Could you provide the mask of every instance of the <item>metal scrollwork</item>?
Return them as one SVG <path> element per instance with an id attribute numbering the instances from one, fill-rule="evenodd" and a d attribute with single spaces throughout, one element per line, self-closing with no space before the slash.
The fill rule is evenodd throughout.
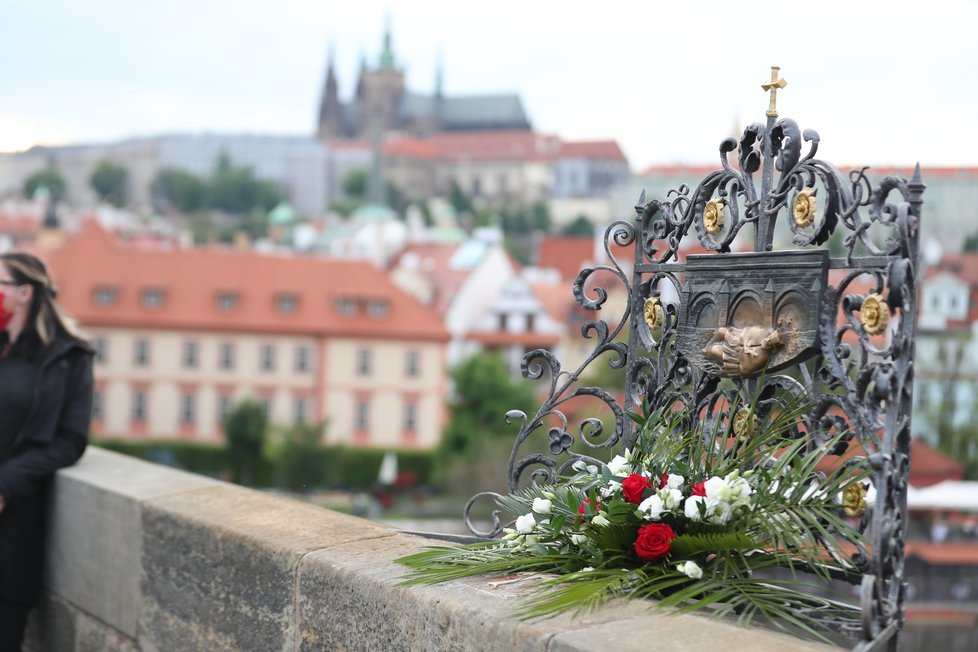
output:
<path id="1" fill-rule="evenodd" d="M 852 440 L 866 452 L 843 463 L 868 469 L 875 500 L 867 501 L 867 486 L 853 483 L 840 499 L 840 511 L 858 521 L 868 543 L 845 555 L 828 544 L 841 576 L 859 584 L 861 621 L 849 621 L 830 608 L 823 615 L 828 627 L 857 639 L 856 649 L 873 651 L 892 644 L 903 620 L 906 505 L 917 293 L 918 236 L 924 186 L 918 168 L 911 180 L 887 177 L 874 187 L 864 168 L 845 175 L 831 164 L 816 158 L 820 135 L 776 114 L 773 93 L 784 86 L 775 69 L 765 88 L 773 94 L 766 122 L 748 125 L 740 139 L 728 138 L 720 142 L 720 166 L 693 188 L 683 185 L 659 199 L 638 198 L 635 222 L 617 221 L 606 230 L 603 243 L 609 263 L 581 271 L 572 289 L 581 308 L 596 312 L 607 306 L 608 287 L 590 287 L 599 278 L 613 280 L 628 297 L 627 309 L 613 324 L 597 318 L 583 324 L 582 335 L 593 342 L 593 350 L 577 370 L 566 371 L 548 350 L 528 352 L 523 363 L 524 378 L 549 382 L 549 393 L 536 414 L 511 413 L 521 424 L 507 473 L 510 491 L 522 483 L 551 481 L 579 459 L 590 460 L 575 443 L 594 450 L 629 446 L 637 434 L 627 415 L 641 406 L 674 410 L 688 426 L 718 424 L 737 437 L 749 438 L 758 421 L 779 408 L 779 394 L 805 396 L 813 405 L 797 427 L 810 449 L 845 434 L 834 453 L 842 454 Z M 581 379 L 590 365 L 604 363 L 623 371 L 626 389 L 621 400 L 602 388 L 583 386 Z M 596 417 L 585 418 L 575 428 L 564 414 L 569 402 L 586 400 L 610 413 L 611 431 Z M 710 254 L 683 257 L 683 242 L 695 238 Z M 775 225 L 782 218 L 790 233 L 791 244 L 775 242 Z M 729 253 L 745 240 L 747 226 L 754 226 L 751 253 Z M 834 233 L 841 236 L 842 255 L 833 256 L 823 247 Z M 612 246 L 633 248 L 634 259 L 619 262 Z M 495 513 L 491 533 L 497 535 L 503 527 Z M 533 444 L 534 452 L 520 456 L 520 447 Z"/>

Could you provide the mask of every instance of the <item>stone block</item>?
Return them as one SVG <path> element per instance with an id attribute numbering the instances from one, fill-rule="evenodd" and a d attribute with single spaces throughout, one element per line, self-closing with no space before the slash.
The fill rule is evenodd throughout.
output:
<path id="1" fill-rule="evenodd" d="M 89 605 L 93 616 L 132 637 L 136 636 L 139 599 L 141 520 L 141 501 L 147 498 L 222 484 L 208 478 L 178 471 L 101 449 L 90 448 L 76 466 L 58 472 L 52 498 L 52 506 L 45 582 L 52 592 L 75 604 Z"/>

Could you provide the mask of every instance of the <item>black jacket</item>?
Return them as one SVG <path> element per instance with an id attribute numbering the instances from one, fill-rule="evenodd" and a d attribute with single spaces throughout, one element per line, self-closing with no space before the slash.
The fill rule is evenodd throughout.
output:
<path id="1" fill-rule="evenodd" d="M 45 546 L 45 525 L 48 487 L 56 470 L 74 463 L 82 454 L 87 444 L 90 422 L 93 384 L 92 371 L 93 352 L 85 343 L 63 336 L 54 340 L 43 354 L 35 381 L 31 409 L 6 456 L 0 460 L 0 494 L 4 496 L 5 508 L 0 514 L 0 598 L 33 604 L 38 594 Z"/>

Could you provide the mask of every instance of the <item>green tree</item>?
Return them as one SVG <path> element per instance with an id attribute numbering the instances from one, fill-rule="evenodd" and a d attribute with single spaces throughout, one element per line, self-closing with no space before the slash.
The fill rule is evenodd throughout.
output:
<path id="1" fill-rule="evenodd" d="M 571 237 L 592 237 L 594 234 L 594 226 L 588 218 L 584 215 L 580 214 L 570 223 L 564 226 L 561 231 L 561 235 Z"/>
<path id="2" fill-rule="evenodd" d="M 184 213 L 191 213 L 204 207 L 208 196 L 208 186 L 206 181 L 188 172 L 172 168 L 164 168 L 157 173 L 151 184 L 151 194 L 155 205 L 160 209 L 175 208 Z"/>
<path id="3" fill-rule="evenodd" d="M 109 160 L 102 160 L 96 166 L 89 178 L 89 184 L 101 201 L 107 202 L 116 207 L 123 207 L 128 201 L 128 172 L 126 168 Z"/>
<path id="4" fill-rule="evenodd" d="M 350 200 L 355 200 L 361 203 L 365 200 L 369 174 L 366 170 L 357 169 L 351 171 L 344 176 L 341 185 L 345 197 Z"/>
<path id="5" fill-rule="evenodd" d="M 978 252 L 978 232 L 968 235 L 965 239 L 962 248 L 962 252 L 967 253 L 973 253 Z"/>
<path id="6" fill-rule="evenodd" d="M 246 166 L 233 166 L 227 157 L 221 157 L 210 183 L 208 197 L 208 205 L 213 208 L 238 215 L 242 215 L 254 211 L 268 211 L 285 198 L 282 193 L 274 183 L 256 179 L 251 168 Z"/>
<path id="7" fill-rule="evenodd" d="M 322 486 L 327 480 L 326 476 L 329 469 L 329 451 L 320 444 L 320 434 L 323 428 L 322 424 L 298 424 L 287 432 L 278 459 L 278 485 L 297 490 Z"/>
<path id="8" fill-rule="evenodd" d="M 455 209 L 458 214 L 465 213 L 474 214 L 475 210 L 472 200 L 461 188 L 454 179 L 451 183 L 449 200 L 451 204 Z"/>
<path id="9" fill-rule="evenodd" d="M 23 191 L 25 197 L 29 199 L 33 197 L 38 188 L 42 186 L 46 188 L 50 194 L 51 199 L 55 201 L 62 201 L 66 196 L 66 184 L 63 178 L 54 168 L 49 168 L 30 175 L 24 182 Z"/>
<path id="10" fill-rule="evenodd" d="M 233 480 L 239 484 L 252 485 L 263 456 L 263 450 L 268 428 L 267 415 L 261 404 L 250 400 L 239 402 L 227 415 L 223 424 L 228 449 L 232 464 Z"/>
<path id="11" fill-rule="evenodd" d="M 530 208 L 530 220 L 533 230 L 545 233 L 550 231 L 552 223 L 550 212 L 547 203 L 543 200 L 536 200 Z"/>
<path id="12" fill-rule="evenodd" d="M 442 444 L 443 451 L 451 456 L 459 455 L 471 457 L 475 448 L 474 443 L 481 437 L 511 437 L 516 431 L 505 423 L 504 416 L 508 410 L 518 409 L 528 413 L 534 402 L 533 384 L 521 379 L 514 379 L 499 355 L 478 353 L 468 358 L 453 369 L 454 397 L 450 405 L 450 419 L 445 429 Z"/>

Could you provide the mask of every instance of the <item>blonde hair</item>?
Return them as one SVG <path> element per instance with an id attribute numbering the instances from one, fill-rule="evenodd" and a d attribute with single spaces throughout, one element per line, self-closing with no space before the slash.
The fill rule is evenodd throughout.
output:
<path id="1" fill-rule="evenodd" d="M 50 275 L 44 263 L 38 258 L 25 252 L 14 251 L 0 254 L 0 259 L 11 275 L 16 283 L 32 285 L 34 291 L 27 326 L 34 331 L 43 346 L 47 347 L 60 332 L 79 340 L 87 339 L 77 325 L 76 321 L 68 315 L 55 299 L 56 291 Z"/>

